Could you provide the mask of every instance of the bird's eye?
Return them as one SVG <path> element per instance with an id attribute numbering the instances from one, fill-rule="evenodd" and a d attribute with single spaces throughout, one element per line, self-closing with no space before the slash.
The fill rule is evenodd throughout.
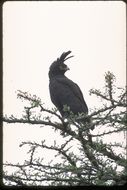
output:
<path id="1" fill-rule="evenodd" d="M 64 65 L 60 65 L 59 69 L 60 67 L 60 70 L 65 70 L 66 68 L 66 66 Z"/>
<path id="2" fill-rule="evenodd" d="M 63 64 L 59 66 L 60 70 L 63 70 L 66 71 L 70 69 L 65 65 Z"/>

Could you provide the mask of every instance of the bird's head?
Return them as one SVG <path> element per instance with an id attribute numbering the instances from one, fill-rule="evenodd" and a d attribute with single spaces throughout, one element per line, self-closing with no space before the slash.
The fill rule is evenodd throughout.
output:
<path id="1" fill-rule="evenodd" d="M 61 58 L 57 58 L 57 60 L 52 63 L 50 67 L 49 74 L 49 76 L 50 78 L 57 75 L 64 75 L 64 73 L 68 70 L 69 70 L 68 66 L 65 64 L 64 63 L 66 60 L 72 57 L 74 56 L 72 56 L 66 57 L 72 52 L 70 51 L 67 52 L 65 52 L 59 57 Z"/>

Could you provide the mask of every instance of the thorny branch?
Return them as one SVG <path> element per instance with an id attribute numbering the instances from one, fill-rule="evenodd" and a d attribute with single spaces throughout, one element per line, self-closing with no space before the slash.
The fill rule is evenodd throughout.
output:
<path id="1" fill-rule="evenodd" d="M 75 117 L 70 117 L 70 121 L 66 121 L 58 114 L 56 109 L 49 110 L 41 103 L 41 99 L 34 95 L 33 96 L 26 92 L 18 91 L 18 97 L 29 102 L 31 106 L 24 107 L 25 111 L 25 115 L 20 118 L 17 118 L 12 115 L 9 117 L 5 116 L 2 118 L 3 122 L 10 123 L 17 123 L 37 125 L 45 127 L 46 126 L 53 127 L 55 131 L 59 131 L 62 139 L 63 139 L 63 144 L 59 144 L 55 140 L 53 145 L 47 145 L 45 140 L 40 143 L 32 142 L 23 142 L 19 145 L 22 147 L 26 145 L 29 149 L 28 153 L 29 155 L 29 160 L 25 160 L 23 164 L 19 164 L 4 163 L 5 170 L 9 167 L 17 168 L 16 172 L 9 175 L 6 171 L 3 174 L 3 178 L 7 184 L 14 184 L 19 186 L 36 185 L 42 185 L 46 184 L 53 185 L 67 185 L 71 186 L 78 185 L 107 185 L 108 183 L 113 184 L 120 185 L 125 183 L 127 179 L 126 168 L 127 170 L 127 163 L 125 155 L 116 151 L 118 147 L 125 151 L 126 147 L 121 144 L 116 143 L 116 144 L 111 143 L 107 144 L 103 142 L 102 137 L 126 131 L 127 123 L 127 114 L 126 110 L 127 104 L 126 98 L 127 94 L 126 89 L 125 90 L 121 88 L 121 93 L 116 99 L 115 92 L 116 88 L 114 84 L 115 76 L 109 72 L 105 76 L 105 92 L 101 92 L 100 90 L 90 90 L 90 94 L 93 94 L 108 102 L 99 109 L 95 109 L 86 117 L 91 118 L 91 123 L 87 123 L 83 126 L 76 122 Z M 42 151 L 47 150 L 54 151 L 58 154 L 55 154 L 53 160 L 47 164 L 44 162 L 45 158 L 37 155 L 36 150 Z M 39 117 L 32 111 L 35 109 L 39 109 Z M 118 173 L 117 168 L 122 166 L 122 171 Z M 90 130 L 94 125 L 95 132 Z M 43 113 L 47 113 L 47 117 L 43 117 Z M 59 157 L 59 161 L 55 162 L 56 157 Z M 54 116 L 58 122 L 53 120 Z"/>

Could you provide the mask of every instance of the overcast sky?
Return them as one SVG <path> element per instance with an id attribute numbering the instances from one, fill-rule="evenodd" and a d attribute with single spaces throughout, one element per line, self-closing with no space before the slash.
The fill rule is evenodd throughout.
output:
<path id="1" fill-rule="evenodd" d="M 126 6 L 124 2 L 120 1 L 63 1 L 59 2 L 51 1 L 35 1 L 31 2 L 15 1 L 9 1 L 4 3 L 3 8 L 3 60 L 4 100 L 4 113 L 9 115 L 14 114 L 20 116 L 23 109 L 24 103 L 16 99 L 16 91 L 18 90 L 27 91 L 40 97 L 47 107 L 51 108 L 54 107 L 50 99 L 48 85 L 49 84 L 48 73 L 50 64 L 65 51 L 71 50 L 74 57 L 66 61 L 66 63 L 70 69 L 66 75 L 68 77 L 79 85 L 82 91 L 89 108 L 93 108 L 95 105 L 98 106 L 98 99 L 95 99 L 88 95 L 91 88 L 102 88 L 104 84 L 104 76 L 105 72 L 109 71 L 113 72 L 116 77 L 118 86 L 125 86 L 126 80 L 126 71 L 125 67 L 126 61 L 126 12 Z M 22 128 L 18 125 L 5 124 L 4 129 L 4 156 L 5 160 L 16 160 L 15 156 L 19 143 L 22 141 L 36 139 L 34 140 L 42 139 L 42 136 L 39 137 L 40 129 L 26 126 L 27 127 Z M 50 133 L 45 129 L 45 136 Z"/>

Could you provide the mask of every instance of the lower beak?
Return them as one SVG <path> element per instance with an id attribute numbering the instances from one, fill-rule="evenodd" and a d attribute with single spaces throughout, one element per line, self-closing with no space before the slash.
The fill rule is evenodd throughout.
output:
<path id="1" fill-rule="evenodd" d="M 66 67 L 66 71 L 69 70 L 71 69 L 68 67 Z"/>

